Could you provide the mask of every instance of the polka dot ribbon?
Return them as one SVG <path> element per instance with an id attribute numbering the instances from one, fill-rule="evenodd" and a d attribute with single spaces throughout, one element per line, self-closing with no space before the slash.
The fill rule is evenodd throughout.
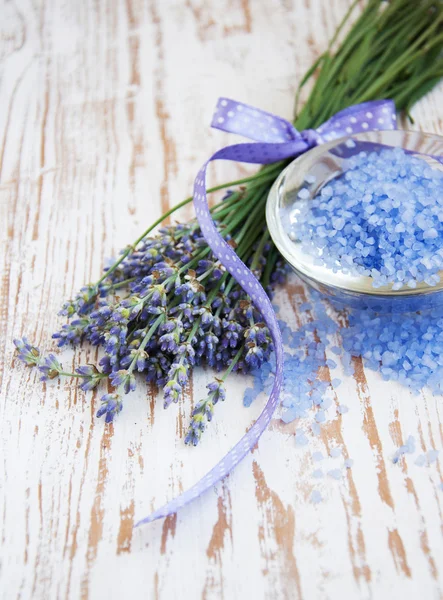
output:
<path id="1" fill-rule="evenodd" d="M 306 130 L 300 133 L 286 120 L 256 108 L 221 97 L 218 102 L 211 126 L 224 131 L 239 134 L 254 140 L 256 143 L 236 144 L 219 150 L 205 163 L 195 179 L 194 188 L 194 205 L 198 221 L 204 237 L 214 254 L 250 297 L 256 307 L 261 313 L 273 340 L 276 362 L 274 383 L 266 405 L 255 423 L 242 438 L 224 457 L 216 466 L 192 487 L 136 524 L 138 526 L 172 514 L 198 497 L 226 476 L 252 449 L 268 425 L 277 406 L 283 379 L 283 346 L 277 319 L 268 296 L 254 275 L 219 234 L 209 211 L 206 193 L 206 171 L 210 162 L 219 159 L 259 164 L 268 164 L 296 156 L 319 144 L 369 130 L 396 129 L 395 104 L 389 100 L 374 101 L 352 106 L 338 113 L 316 130 Z"/>

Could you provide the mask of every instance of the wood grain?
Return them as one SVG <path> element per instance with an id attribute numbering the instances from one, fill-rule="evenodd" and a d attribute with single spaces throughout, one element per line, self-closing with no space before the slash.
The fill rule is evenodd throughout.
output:
<path id="1" fill-rule="evenodd" d="M 418 440 L 420 453 L 443 446 L 443 399 L 426 394 L 415 396 L 396 384 L 387 384 L 355 360 L 355 377 L 345 377 L 338 366 L 333 375 L 343 379 L 334 401 L 349 406 L 349 412 L 329 421 L 307 448 L 295 445 L 295 425 L 285 426 L 275 419 L 257 447 L 224 482 L 175 516 L 134 531 L 134 522 L 196 481 L 232 446 L 259 413 L 263 400 L 246 410 L 240 403 L 246 380 L 232 378 L 227 401 L 221 406 L 200 450 L 185 448 L 182 437 L 194 400 L 199 400 L 211 373 L 198 371 L 180 404 L 164 412 L 152 389 L 132 395 L 114 428 L 95 419 L 98 395 L 77 392 L 70 381 L 46 385 L 14 359 L 12 339 L 25 334 L 45 350 L 53 348 L 49 334 L 61 324 L 56 314 L 61 303 L 87 281 L 96 279 L 105 258 L 116 254 L 164 210 L 189 194 L 196 170 L 213 151 L 228 141 L 228 136 L 207 128 L 217 96 L 227 95 L 290 117 L 296 83 L 322 49 L 349 5 L 349 0 L 185 0 L 67 0 L 2 0 L 0 18 L 0 210 L 1 248 L 0 343 L 1 347 L 0 466 L 1 598 L 216 598 L 299 599 L 443 597 L 443 500 L 441 463 L 419 468 L 411 457 L 393 464 L 394 452 L 410 434 Z M 314 488 L 312 450 L 327 452 L 338 444 L 355 463 L 340 482 L 327 478 L 320 483 L 324 501 L 314 506 L 309 499 Z M 442 85 L 414 108 L 415 126 L 443 134 Z M 303 300 L 304 289 L 293 281 L 277 293 L 282 315 L 294 329 L 301 320 L 296 308 Z M 222 163 L 212 169 L 212 182 L 231 179 L 249 170 Z M 96 359 L 93 348 L 62 353 L 65 366 Z"/>

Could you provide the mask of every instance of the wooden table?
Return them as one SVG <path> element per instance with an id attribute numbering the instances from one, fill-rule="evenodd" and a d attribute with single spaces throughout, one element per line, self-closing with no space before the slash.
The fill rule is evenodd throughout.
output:
<path id="1" fill-rule="evenodd" d="M 302 448 L 295 445 L 295 424 L 284 428 L 276 419 L 257 447 L 224 482 L 175 516 L 134 531 L 133 523 L 196 481 L 236 442 L 261 411 L 263 398 L 248 410 L 240 404 L 245 381 L 235 377 L 200 448 L 185 448 L 183 438 L 193 399 L 199 399 L 212 373 L 196 372 L 182 402 L 164 412 L 160 398 L 141 390 L 130 398 L 113 428 L 94 417 L 99 396 L 77 392 L 70 382 L 39 384 L 38 375 L 15 360 L 12 339 L 25 334 L 46 352 L 54 347 L 50 335 L 64 322 L 56 315 L 61 303 L 84 283 L 98 278 L 104 259 L 114 255 L 166 209 L 189 194 L 194 177 L 203 160 L 233 137 L 208 129 L 211 113 L 218 95 L 229 96 L 290 117 L 296 83 L 325 46 L 350 2 L 346 0 L 144 0 L 3 0 L 0 21 L 1 84 L 0 101 L 1 344 L 2 348 L 0 513 L 2 548 L 0 592 L 5 599 L 100 598 L 266 598 L 270 599 L 439 598 L 443 597 L 442 474 L 439 462 L 420 468 L 412 455 L 394 464 L 394 452 L 410 434 L 416 437 L 419 454 L 443 445 L 443 408 L 441 396 L 413 395 L 399 385 L 383 383 L 379 374 L 365 371 L 357 360 L 355 377 L 347 377 L 337 391 L 337 400 L 350 407 L 348 414 L 329 420 L 321 435 Z M 326 452 L 336 444 L 355 461 L 341 481 L 313 479 L 312 451 Z M 441 85 L 414 109 L 415 127 L 443 134 Z M 279 292 L 278 299 L 292 327 L 296 327 L 294 281 Z M 212 182 L 221 182 L 251 171 L 242 166 L 218 164 L 212 170 Z M 80 352 L 65 351 L 61 357 L 66 367 L 96 359 L 96 351 L 87 347 Z M 309 500 L 314 484 L 322 486 L 323 502 L 315 505 Z"/>

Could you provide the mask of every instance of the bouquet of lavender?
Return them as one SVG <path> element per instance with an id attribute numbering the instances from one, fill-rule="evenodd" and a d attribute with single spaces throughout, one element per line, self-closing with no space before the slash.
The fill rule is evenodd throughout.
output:
<path id="1" fill-rule="evenodd" d="M 103 355 L 98 365 L 79 366 L 74 373 L 65 372 L 54 354 L 45 357 L 25 339 L 15 341 L 21 359 L 28 365 L 38 367 L 44 380 L 64 376 L 76 378 L 84 391 L 92 390 L 107 378 L 113 389 L 102 396 L 97 416 L 103 416 L 110 424 L 123 407 L 123 396 L 134 390 L 141 378 L 162 387 L 165 407 L 177 402 L 194 366 L 205 364 L 221 373 L 208 387 L 208 396 L 196 404 L 184 443 L 198 444 L 207 421 L 212 420 L 215 403 L 225 399 L 224 381 L 232 371 L 249 372 L 269 359 L 272 347 L 268 330 L 250 299 L 209 249 L 195 220 L 183 224 L 169 225 L 150 235 L 171 214 L 192 200 L 188 198 L 169 211 L 143 233 L 97 281 L 82 288 L 77 296 L 63 305 L 61 314 L 69 320 L 54 337 L 60 346 L 85 342 L 102 347 Z M 443 77 L 443 6 L 438 0 L 393 0 L 388 3 L 381 0 L 370 0 L 338 49 L 337 41 L 357 2 L 353 4 L 326 51 L 311 68 L 300 83 L 296 105 L 303 87 L 315 77 L 315 84 L 302 110 L 296 113 L 294 124 L 298 129 L 315 128 L 339 110 L 364 101 L 390 97 L 405 112 Z M 285 279 L 285 264 L 272 242 L 265 224 L 265 205 L 269 189 L 286 163 L 277 163 L 263 168 L 253 176 L 208 190 L 227 189 L 225 197 L 210 209 L 218 230 L 271 295 L 274 286 Z"/>

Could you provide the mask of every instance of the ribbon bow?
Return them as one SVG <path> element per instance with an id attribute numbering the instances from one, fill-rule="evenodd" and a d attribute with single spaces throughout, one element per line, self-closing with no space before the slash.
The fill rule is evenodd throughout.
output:
<path id="1" fill-rule="evenodd" d="M 242 438 L 214 468 L 192 487 L 141 521 L 137 525 L 150 522 L 173 513 L 193 500 L 226 476 L 252 449 L 269 423 L 277 405 L 283 378 L 283 346 L 277 319 L 268 296 L 254 275 L 219 234 L 210 214 L 206 193 L 206 170 L 210 162 L 220 159 L 260 164 L 269 164 L 300 155 L 315 146 L 330 141 L 370 130 L 396 129 L 396 115 L 394 101 L 384 100 L 368 102 L 352 106 L 339 112 L 317 129 L 310 129 L 300 132 L 288 121 L 272 114 L 226 98 L 220 98 L 211 125 L 215 128 L 242 135 L 257 142 L 232 145 L 219 150 L 205 163 L 195 179 L 194 188 L 194 205 L 199 225 L 207 243 L 215 255 L 251 298 L 256 308 L 260 311 L 272 337 L 276 359 L 276 367 L 274 383 L 266 405 L 255 423 Z"/>

